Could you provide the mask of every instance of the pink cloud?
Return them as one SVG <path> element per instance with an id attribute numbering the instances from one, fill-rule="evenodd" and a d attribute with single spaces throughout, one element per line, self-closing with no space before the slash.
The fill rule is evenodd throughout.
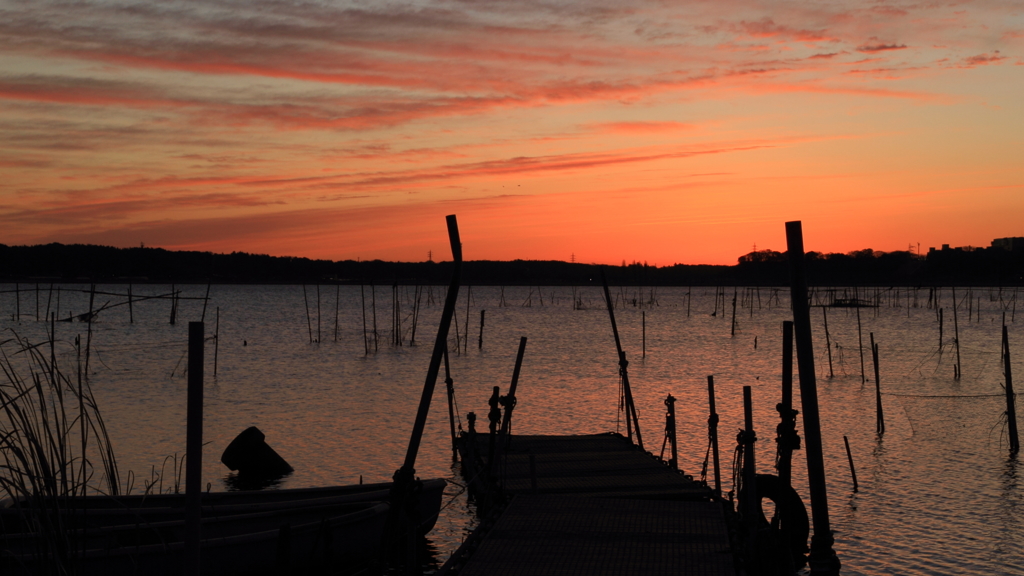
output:
<path id="1" fill-rule="evenodd" d="M 981 54 L 969 57 L 963 59 L 959 67 L 970 68 L 986 65 L 997 64 L 1006 59 L 1006 57 L 1001 55 L 999 50 L 995 50 L 992 54 Z"/>
<path id="2" fill-rule="evenodd" d="M 856 48 L 857 51 L 864 53 L 873 53 L 906 49 L 908 47 L 904 44 L 864 44 Z"/>

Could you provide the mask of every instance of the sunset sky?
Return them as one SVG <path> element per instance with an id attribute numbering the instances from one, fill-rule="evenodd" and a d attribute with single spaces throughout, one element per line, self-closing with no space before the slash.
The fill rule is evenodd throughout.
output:
<path id="1" fill-rule="evenodd" d="M 416 261 L 450 259 L 443 216 L 457 213 L 467 260 L 553 259 L 616 264 L 627 261 L 730 264 L 753 248 L 785 250 L 784 221 L 803 220 L 806 249 L 840 253 L 865 248 L 888 251 L 947 244 L 986 246 L 996 237 L 1024 236 L 1024 2 L 1016 0 L 929 2 L 845 1 L 830 2 L 533 0 L 366 2 L 244 0 L 160 2 L 0 0 L 0 244 L 85 243 L 329 258 Z"/>

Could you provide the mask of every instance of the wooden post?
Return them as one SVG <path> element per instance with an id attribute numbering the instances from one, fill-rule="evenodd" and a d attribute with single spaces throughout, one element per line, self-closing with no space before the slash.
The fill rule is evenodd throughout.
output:
<path id="1" fill-rule="evenodd" d="M 209 299 L 209 296 L 211 285 L 209 281 L 204 299 L 202 313 L 200 322 L 205 322 L 205 315 Z"/>
<path id="2" fill-rule="evenodd" d="M 130 323 L 134 323 L 133 311 L 133 307 L 132 300 L 133 302 L 132 286 L 133 285 L 129 284 L 128 291 L 128 300 L 130 316 Z"/>
<path id="3" fill-rule="evenodd" d="M 340 305 L 340 284 L 336 284 L 336 313 L 335 322 L 334 337 L 334 341 L 337 342 L 338 336 L 339 325 Z"/>
<path id="4" fill-rule="evenodd" d="M 375 284 L 371 282 L 371 296 L 372 314 L 374 342 L 374 351 L 377 352 L 379 345 L 379 338 L 378 334 L 377 323 L 375 299 Z"/>
<path id="5" fill-rule="evenodd" d="M 637 444 L 641 449 L 643 446 L 641 432 L 628 378 L 628 363 L 625 352 L 622 349 L 620 340 L 615 320 L 612 302 L 610 295 L 606 278 L 602 269 L 602 277 L 604 292 L 618 354 L 621 377 L 626 406 L 627 434 L 631 442 L 632 436 L 629 425 L 632 420 L 632 429 L 636 431 Z"/>
<path id="6" fill-rule="evenodd" d="M 452 445 L 452 461 L 457 463 L 458 457 L 458 444 L 455 421 L 454 394 L 453 381 L 450 372 L 448 348 L 446 342 L 443 355 L 445 374 L 445 380 L 447 396 L 450 430 Z"/>
<path id="7" fill-rule="evenodd" d="M 757 493 L 756 478 L 755 445 L 756 437 L 753 426 L 751 386 L 743 386 L 744 429 L 739 439 L 743 445 L 742 494 L 743 498 L 740 503 L 741 513 L 746 524 L 751 527 L 756 526 L 756 520 L 760 514 L 759 497 Z M 751 530 L 752 535 L 757 530 Z"/>
<path id="8" fill-rule="evenodd" d="M 853 492 L 856 493 L 858 492 L 858 484 L 853 460 L 849 442 L 847 436 L 843 436 L 851 474 L 853 485 Z"/>
<path id="9" fill-rule="evenodd" d="M 1007 417 L 1010 448 L 1011 455 L 1015 455 L 1019 450 L 1019 441 L 1016 417 L 1015 400 L 1015 396 L 1013 388 L 1011 363 L 1010 360 L 1010 352 L 1007 327 L 1004 322 L 1002 329 L 1003 357 L 1004 366 L 1005 390 L 1007 407 L 1006 412 Z"/>
<path id="10" fill-rule="evenodd" d="M 219 305 L 216 308 L 215 322 L 214 351 L 213 376 L 216 377 L 217 375 L 218 360 L 219 344 Z"/>
<path id="11" fill-rule="evenodd" d="M 203 417 L 203 372 L 204 324 L 200 322 L 189 322 L 188 360 L 187 427 L 186 452 L 186 480 L 185 484 L 186 502 L 185 557 L 185 575 L 196 576 L 201 575 L 200 549 L 201 539 L 201 497 Z"/>
<path id="12" fill-rule="evenodd" d="M 642 358 L 646 358 L 646 326 L 645 311 L 642 311 Z"/>
<path id="13" fill-rule="evenodd" d="M 364 354 L 368 356 L 369 350 L 367 335 L 366 317 L 365 302 L 365 293 L 364 286 L 361 284 L 362 309 L 363 331 L 362 331 L 364 343 Z"/>
<path id="14" fill-rule="evenodd" d="M 468 353 L 469 324 L 470 318 L 470 307 L 472 296 L 471 286 L 467 286 L 467 307 L 465 320 L 464 327 L 464 331 L 465 338 L 463 346 L 463 351 Z M 532 294 L 532 288 L 531 291 Z"/>
<path id="15" fill-rule="evenodd" d="M 735 336 L 736 320 L 737 294 L 737 290 L 734 286 L 734 296 L 732 300 L 732 308 L 731 331 L 731 336 Z M 724 288 L 723 290 L 723 313 L 724 311 Z"/>
<path id="16" fill-rule="evenodd" d="M 171 301 L 170 321 L 168 322 L 172 325 L 176 325 L 177 301 L 177 293 L 175 285 L 172 284 L 172 288 L 170 297 Z M 90 308 L 90 314 L 91 312 L 91 306 Z"/>
<path id="17" fill-rule="evenodd" d="M 834 541 L 830 526 L 825 473 L 821 438 L 812 337 L 804 264 L 804 253 L 801 221 L 786 222 L 788 256 L 791 269 L 791 295 L 799 372 L 806 446 L 806 454 L 812 511 L 813 531 L 809 561 L 812 576 L 838 575 L 841 564 L 833 549 Z"/>
<path id="18" fill-rule="evenodd" d="M 780 415 L 780 423 L 777 440 L 779 458 L 777 468 L 780 480 L 787 486 L 791 486 L 792 470 L 792 451 L 799 448 L 800 439 L 796 432 L 796 417 L 798 412 L 792 408 L 793 390 L 793 321 L 783 321 L 782 388 L 782 399 L 777 408 Z"/>
<path id="19" fill-rule="evenodd" d="M 39 285 L 37 282 L 35 285 L 35 320 L 38 322 L 40 319 L 39 314 L 40 310 L 39 299 Z"/>
<path id="20" fill-rule="evenodd" d="M 828 329 L 827 318 L 827 306 L 822 306 L 824 326 L 826 339 L 827 354 L 829 365 L 829 377 L 830 379 L 834 378 L 830 334 Z"/>
<path id="21" fill-rule="evenodd" d="M 939 307 L 938 313 L 939 311 L 939 353 L 941 354 L 943 350 L 943 309 Z"/>
<path id="22" fill-rule="evenodd" d="M 675 404 L 676 400 L 670 393 L 664 401 L 666 408 L 666 416 L 665 439 L 664 438 L 661 454 L 661 459 L 664 460 L 664 453 L 666 444 L 670 444 L 670 458 L 668 461 L 669 466 L 675 470 L 679 470 L 678 464 L 675 409 Z"/>
<path id="23" fill-rule="evenodd" d="M 721 478 L 719 452 L 717 430 L 719 419 L 716 409 L 714 380 L 713 375 L 707 375 L 709 402 L 709 412 L 708 425 L 711 444 L 714 475 L 714 491 L 716 498 L 721 499 Z"/>
<path id="24" fill-rule="evenodd" d="M 16 287 L 15 291 L 16 297 L 16 322 L 20 323 L 20 284 L 16 282 Z"/>
<path id="25" fill-rule="evenodd" d="M 478 342 L 478 349 L 482 349 L 483 338 L 483 334 L 485 321 L 485 310 L 481 308 L 480 315 L 480 326 Z"/>
<path id="26" fill-rule="evenodd" d="M 688 286 L 687 297 L 687 318 L 690 318 L 691 308 L 692 290 L 692 286 Z"/>
<path id="27" fill-rule="evenodd" d="M 872 357 L 874 369 L 876 388 L 876 433 L 883 434 L 885 429 L 880 390 L 880 373 L 878 351 L 878 347 L 874 340 L 873 331 L 870 335 L 870 343 L 872 351 Z"/>
<path id="28" fill-rule="evenodd" d="M 317 302 L 317 308 L 318 320 L 317 325 L 318 323 L 317 337 L 316 342 L 320 343 L 322 339 L 321 324 L 321 306 L 320 287 L 319 282 L 316 286 Z"/>
<path id="29" fill-rule="evenodd" d="M 422 294 L 422 286 L 416 286 L 414 293 L 414 299 L 410 340 L 410 346 L 415 345 L 415 337 Z"/>
<path id="30" fill-rule="evenodd" d="M 954 344 L 957 358 L 955 368 L 955 379 L 959 380 L 961 376 L 962 370 L 960 355 L 960 348 L 958 326 L 958 303 L 956 297 L 955 286 L 952 289 L 953 300 L 954 324 Z"/>
<path id="31" fill-rule="evenodd" d="M 309 342 L 311 343 L 313 342 L 309 309 L 307 292 L 305 283 L 302 286 L 307 323 Z"/>
<path id="32" fill-rule="evenodd" d="M 862 382 L 862 388 L 866 381 L 863 348 L 862 328 L 859 303 L 856 308 L 856 312 L 858 327 L 858 339 L 860 362 Z"/>

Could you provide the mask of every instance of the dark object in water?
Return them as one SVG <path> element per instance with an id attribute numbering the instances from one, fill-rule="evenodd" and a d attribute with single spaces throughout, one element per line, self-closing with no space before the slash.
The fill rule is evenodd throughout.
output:
<path id="1" fill-rule="evenodd" d="M 229 469 L 238 471 L 240 476 L 257 477 L 279 477 L 295 471 L 290 465 L 265 442 L 265 435 L 257 428 L 253 426 L 240 433 L 225 449 L 220 459 Z"/>
<path id="2" fill-rule="evenodd" d="M 835 298 L 832 303 L 827 305 L 827 307 L 854 308 L 859 308 L 866 307 L 873 308 L 878 306 L 868 301 L 856 298 Z"/>

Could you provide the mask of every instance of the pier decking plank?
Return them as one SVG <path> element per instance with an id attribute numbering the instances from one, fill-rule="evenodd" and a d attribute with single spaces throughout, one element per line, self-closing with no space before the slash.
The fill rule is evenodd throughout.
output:
<path id="1" fill-rule="evenodd" d="M 723 576 L 736 574 L 722 505 L 711 501 L 709 489 L 667 466 L 616 434 L 571 436 L 514 436 L 492 471 L 503 491 L 514 498 L 458 571 L 459 575 L 534 576 L 615 575 L 627 574 Z M 485 456 L 489 448 L 489 436 L 477 435 L 476 452 Z M 531 454 L 535 465 L 531 474 Z"/>
<path id="2" fill-rule="evenodd" d="M 735 574 L 725 522 L 721 506 L 711 502 L 661 502 L 551 495 L 524 495 L 515 497 L 469 562 L 458 574 L 465 576 L 490 575 L 494 576 L 647 575 L 731 576 Z"/>

